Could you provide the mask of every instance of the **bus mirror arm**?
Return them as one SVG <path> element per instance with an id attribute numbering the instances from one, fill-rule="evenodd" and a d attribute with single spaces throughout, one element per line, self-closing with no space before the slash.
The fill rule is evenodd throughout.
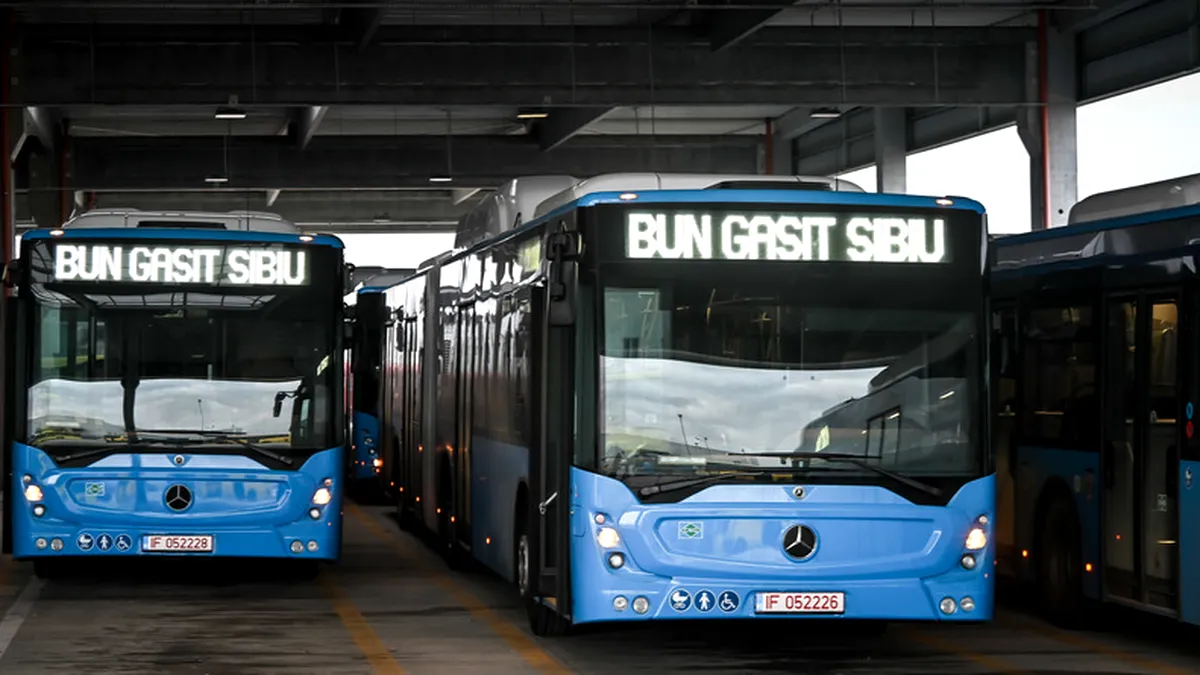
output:
<path id="1" fill-rule="evenodd" d="M 548 275 L 548 296 L 547 311 L 549 325 L 561 327 L 574 325 L 575 319 L 575 303 L 578 278 L 578 261 L 581 252 L 580 237 L 577 231 L 560 230 L 549 235 L 546 243 L 547 257 L 549 262 Z"/>
<path id="2" fill-rule="evenodd" d="M 10 288 L 16 286 L 20 273 L 22 260 L 15 258 L 5 264 L 3 269 L 2 278 L 4 286 Z"/>

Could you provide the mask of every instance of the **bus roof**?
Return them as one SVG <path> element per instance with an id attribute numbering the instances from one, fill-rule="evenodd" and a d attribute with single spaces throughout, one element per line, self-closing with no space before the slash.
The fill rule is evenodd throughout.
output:
<path id="1" fill-rule="evenodd" d="M 412 274 L 420 275 L 432 268 L 452 260 L 487 242 L 565 211 L 602 204 L 655 203 L 687 202 L 694 203 L 736 203 L 752 205 L 756 203 L 830 205 L 852 204 L 866 206 L 954 209 L 984 214 L 986 209 L 978 202 L 967 198 L 868 193 L 854 183 L 836 178 L 805 176 L 772 176 L 766 175 L 621 173 L 603 175 L 577 182 L 539 203 L 532 217 L 525 217 L 524 212 L 511 212 L 514 216 L 511 222 L 503 222 L 496 218 L 492 222 L 497 225 L 480 238 L 481 229 L 473 236 L 456 237 L 459 242 L 467 242 L 422 262 Z M 575 180 L 568 176 L 542 176 L 510 181 L 506 186 L 516 186 L 517 192 L 530 185 L 539 195 L 555 183 L 566 179 Z M 510 199 L 507 203 L 530 203 L 518 195 Z M 475 209 L 497 208 L 485 201 Z M 460 218 L 460 229 L 471 215 Z"/>
<path id="2" fill-rule="evenodd" d="M 458 250 L 492 238 L 592 193 L 661 190 L 744 189 L 756 188 L 799 189 L 826 191 L 833 190 L 862 192 L 862 188 L 843 179 L 811 176 L 776 176 L 728 174 L 648 173 L 610 173 L 584 179 L 565 174 L 524 176 L 506 182 L 458 221 L 454 246 Z"/>
<path id="3" fill-rule="evenodd" d="M 579 181 L 540 202 L 533 217 L 538 217 L 591 194 L 608 192 L 629 193 L 652 191 L 736 190 L 787 190 L 864 192 L 861 187 L 851 182 L 834 177 L 794 175 L 697 174 L 682 173 L 615 173 L 600 175 Z"/>
<path id="4" fill-rule="evenodd" d="M 212 212 L 190 211 L 148 211 L 136 209 L 98 209 L 85 212 L 72 217 L 62 225 L 62 229 L 89 228 L 113 229 L 118 228 L 167 228 L 269 232 L 300 234 L 301 230 L 297 225 L 273 213 L 250 211 Z"/>
<path id="5" fill-rule="evenodd" d="M 1001 273 L 1050 265 L 1072 264 L 1078 266 L 1101 265 L 1108 258 L 1165 254 L 1192 246 L 1200 242 L 1200 174 L 1094 195 L 1080 202 L 1072 211 L 1068 226 L 998 237 L 994 241 L 996 252 L 995 272 Z"/>

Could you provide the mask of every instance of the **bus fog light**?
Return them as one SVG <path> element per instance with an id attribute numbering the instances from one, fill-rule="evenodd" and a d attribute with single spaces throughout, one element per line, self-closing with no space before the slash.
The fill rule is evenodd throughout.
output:
<path id="1" fill-rule="evenodd" d="M 622 553 L 615 552 L 608 555 L 608 563 L 611 568 L 616 569 L 623 567 L 625 561 Z"/>
<path id="2" fill-rule="evenodd" d="M 309 514 L 312 519 L 317 520 L 321 518 L 321 512 L 319 508 L 313 507 L 315 508 L 310 509 Z"/>
<path id="3" fill-rule="evenodd" d="M 309 552 L 316 552 L 319 547 L 318 542 L 314 540 L 310 540 L 307 544 L 307 548 Z"/>
<path id="4" fill-rule="evenodd" d="M 603 525 L 607 520 L 605 514 L 601 513 L 594 514 L 594 522 L 598 525 Z"/>
<path id="5" fill-rule="evenodd" d="M 61 551 L 64 547 L 63 541 L 59 538 L 55 538 L 50 541 L 50 546 L 53 551 Z"/>
<path id="6" fill-rule="evenodd" d="M 974 599 L 968 596 L 962 598 L 959 605 L 964 612 L 972 612 L 975 608 L 975 604 Z"/>
<path id="7" fill-rule="evenodd" d="M 968 570 L 974 569 L 976 565 L 976 559 L 974 555 L 970 554 L 965 554 L 960 558 L 960 563 L 962 567 Z"/>
<path id="8" fill-rule="evenodd" d="M 45 511 L 45 506 L 41 504 L 38 504 L 33 507 L 32 511 L 35 516 L 40 517 L 44 515 Z"/>
<path id="9" fill-rule="evenodd" d="M 942 613 L 949 615 L 954 613 L 956 611 L 957 607 L 955 600 L 949 597 L 945 597 L 940 602 L 939 607 Z"/>
<path id="10" fill-rule="evenodd" d="M 639 614 L 644 614 L 648 612 L 650 604 L 648 599 L 642 596 L 638 596 L 633 600 L 632 606 L 634 611 Z"/>
<path id="11" fill-rule="evenodd" d="M 613 609 L 619 612 L 624 611 L 628 608 L 629 602 L 627 598 L 623 596 L 616 596 L 613 601 Z"/>
<path id="12" fill-rule="evenodd" d="M 40 550 L 44 550 L 48 544 L 47 539 L 40 537 L 35 540 L 35 547 Z"/>
<path id="13" fill-rule="evenodd" d="M 597 543 L 603 548 L 613 548 L 620 544 L 620 537 L 618 531 L 611 527 L 601 527 L 597 534 Z"/>
<path id="14" fill-rule="evenodd" d="M 28 502 L 36 502 L 42 500 L 44 496 L 41 488 L 35 484 L 28 484 L 24 490 L 24 495 Z"/>
<path id="15" fill-rule="evenodd" d="M 983 529 L 977 527 L 971 529 L 966 538 L 965 543 L 965 547 L 969 550 L 982 550 L 987 544 L 987 536 Z"/>
<path id="16" fill-rule="evenodd" d="M 330 503 L 332 496 L 330 490 L 326 487 L 321 487 L 316 490 L 312 498 L 312 502 L 317 505 L 326 505 Z"/>
<path id="17" fill-rule="evenodd" d="M 299 541 L 293 541 L 290 546 L 290 550 L 294 553 L 301 553 L 304 547 L 303 543 Z"/>

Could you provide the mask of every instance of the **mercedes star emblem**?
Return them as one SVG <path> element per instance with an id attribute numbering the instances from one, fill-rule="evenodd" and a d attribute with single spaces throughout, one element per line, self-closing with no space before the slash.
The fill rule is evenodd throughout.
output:
<path id="1" fill-rule="evenodd" d="M 177 484 L 171 486 L 166 490 L 165 497 L 166 505 L 174 511 L 182 511 L 188 508 L 192 503 L 192 493 L 188 488 L 182 485 Z"/>
<path id="2" fill-rule="evenodd" d="M 784 533 L 783 544 L 784 552 L 793 559 L 799 561 L 807 560 L 814 554 L 817 546 L 817 536 L 814 530 L 805 525 L 793 525 Z"/>
<path id="3" fill-rule="evenodd" d="M 795 486 L 792 491 L 793 496 L 797 499 L 802 499 L 806 496 L 806 492 L 804 486 Z"/>

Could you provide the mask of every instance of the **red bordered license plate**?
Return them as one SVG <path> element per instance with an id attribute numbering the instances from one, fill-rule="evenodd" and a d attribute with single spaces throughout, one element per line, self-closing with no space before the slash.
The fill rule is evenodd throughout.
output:
<path id="1" fill-rule="evenodd" d="M 142 552 L 157 552 L 200 553 L 212 552 L 214 545 L 214 537 L 210 535 L 144 535 L 142 539 Z"/>
<path id="2" fill-rule="evenodd" d="M 755 612 L 759 614 L 843 614 L 845 610 L 845 598 L 843 592 L 757 592 L 755 598 Z"/>

